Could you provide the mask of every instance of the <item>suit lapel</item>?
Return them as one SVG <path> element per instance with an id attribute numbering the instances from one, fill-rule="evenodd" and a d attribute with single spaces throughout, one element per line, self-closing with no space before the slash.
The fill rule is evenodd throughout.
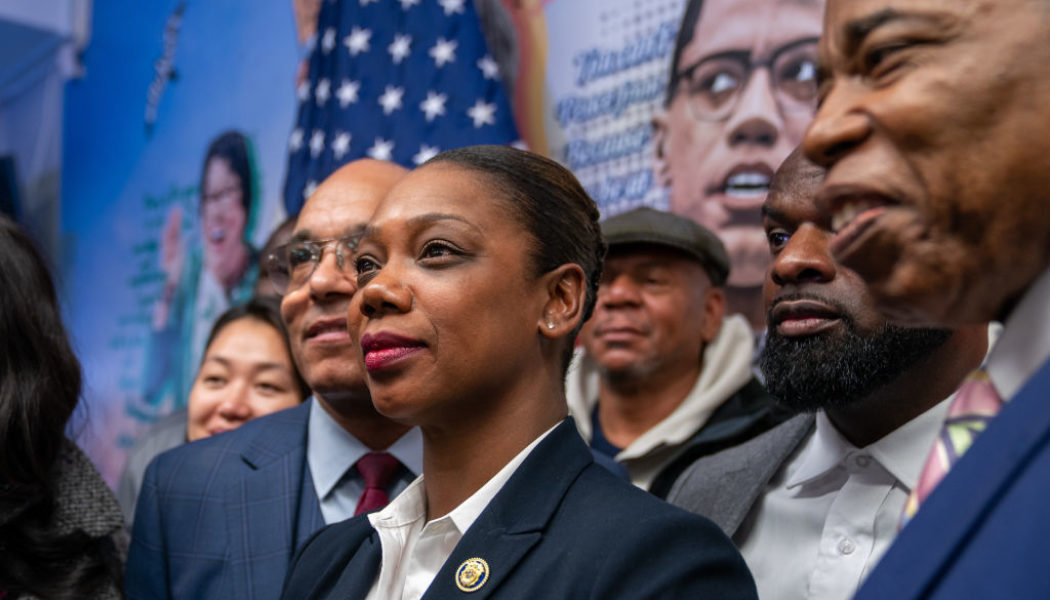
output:
<path id="1" fill-rule="evenodd" d="M 304 477 L 307 421 L 309 413 L 309 401 L 300 406 L 274 415 L 260 429 L 242 453 L 242 459 L 250 470 L 242 477 L 229 483 L 225 494 L 231 571 L 233 575 L 233 591 L 240 597 L 277 597 L 295 546 L 298 509 Z M 310 496 L 317 500 L 311 486 Z"/>
<path id="2" fill-rule="evenodd" d="M 807 414 L 793 418 L 751 443 L 755 446 L 754 451 L 743 457 L 743 462 L 727 475 L 727 485 L 717 501 L 723 506 L 714 512 L 725 515 L 718 524 L 732 537 L 750 512 L 758 498 L 772 479 L 814 426 L 815 420 L 812 415 Z M 762 459 L 755 461 L 756 455 Z"/>
<path id="3" fill-rule="evenodd" d="M 856 598 L 916 598 L 924 595 L 942 573 L 951 560 L 965 545 L 969 534 L 981 524 L 1002 494 L 1026 468 L 1038 446 L 1044 444 L 1050 434 L 1050 361 L 1047 361 L 991 423 L 928 498 L 912 521 L 903 530 Z"/>
<path id="4" fill-rule="evenodd" d="M 473 600 L 483 600 L 493 595 L 522 559 L 543 538 L 544 530 L 576 478 L 593 460 L 588 449 L 579 436 L 571 419 L 565 419 L 530 454 L 468 530 L 438 573 L 423 600 L 440 600 L 464 597 L 456 584 L 457 572 L 464 561 L 476 558 L 485 560 L 489 569 L 488 580 L 469 596 Z"/>

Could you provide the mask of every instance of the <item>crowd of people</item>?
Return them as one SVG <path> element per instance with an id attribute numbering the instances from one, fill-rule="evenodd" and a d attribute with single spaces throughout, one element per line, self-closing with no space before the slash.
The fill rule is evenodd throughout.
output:
<path id="1" fill-rule="evenodd" d="M 767 255 L 760 289 L 766 328 L 756 345 L 748 316 L 726 314 L 738 254 L 699 220 L 643 207 L 601 220 L 596 205 L 571 173 L 552 159 L 506 146 L 476 146 L 445 151 L 413 170 L 370 158 L 350 162 L 318 186 L 295 219 L 262 250 L 258 277 L 279 297 L 236 302 L 210 328 L 182 412 L 167 418 L 131 456 L 118 501 L 64 431 L 80 392 L 80 366 L 66 339 L 48 269 L 18 226 L 0 218 L 0 283 L 10 290 L 0 304 L 0 598 L 356 598 L 368 600 L 475 597 L 514 598 L 1044 598 L 1050 587 L 1039 549 L 1050 532 L 1042 507 L 1050 486 L 1050 213 L 1047 209 L 1050 78 L 1049 10 L 1043 0 L 829 0 L 819 44 L 806 33 L 791 51 L 819 52 L 819 110 L 800 141 L 770 177 L 760 214 Z M 208 191 L 202 201 L 242 205 L 244 188 Z M 220 181 L 228 164 L 207 159 L 203 181 Z M 679 79 L 693 93 L 705 57 Z M 206 268 L 243 276 L 246 267 L 205 261 Z M 235 233 L 232 256 L 254 252 Z M 677 105 L 671 89 L 667 111 L 699 109 Z M 193 313 L 159 306 L 158 316 Z"/>

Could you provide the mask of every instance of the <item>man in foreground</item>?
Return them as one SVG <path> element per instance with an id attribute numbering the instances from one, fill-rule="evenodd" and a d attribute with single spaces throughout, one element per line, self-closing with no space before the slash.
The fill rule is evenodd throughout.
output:
<path id="1" fill-rule="evenodd" d="M 1040 550 L 1050 535 L 1050 519 L 1044 507 L 1050 492 L 1050 218 L 1050 113 L 1045 108 L 1050 100 L 1050 39 L 1050 5 L 1041 0 L 830 0 L 821 45 L 822 105 L 803 142 L 807 155 L 830 170 L 818 198 L 837 232 L 830 245 L 837 259 L 863 276 L 884 310 L 898 320 L 914 323 L 966 324 L 999 318 L 1006 328 L 986 363 L 986 377 L 973 379 L 973 403 L 1002 409 L 961 411 L 972 426 L 953 435 L 951 421 L 944 424 L 950 441 L 974 441 L 931 456 L 930 467 L 951 468 L 926 498 L 859 593 L 857 598 L 1050 598 L 1050 578 Z"/>

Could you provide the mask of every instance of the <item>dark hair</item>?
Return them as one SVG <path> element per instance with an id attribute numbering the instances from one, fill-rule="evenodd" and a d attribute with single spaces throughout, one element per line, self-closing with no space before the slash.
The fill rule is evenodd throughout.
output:
<path id="1" fill-rule="evenodd" d="M 201 207 L 203 207 L 203 196 L 208 165 L 213 158 L 221 158 L 225 160 L 232 171 L 239 177 L 241 184 L 241 201 L 246 217 L 250 219 L 255 185 L 253 164 L 254 160 L 253 151 L 247 138 L 239 132 L 230 130 L 220 135 L 210 143 L 202 167 L 200 180 L 201 198 Z"/>
<path id="2" fill-rule="evenodd" d="M 0 479 L 0 517 L 7 519 L 0 522 L 0 584 L 11 594 L 29 593 L 50 598 L 79 598 L 109 583 L 119 588 L 120 566 L 111 538 L 92 538 L 81 530 L 60 534 L 53 529 L 56 491 L 52 478 L 65 440 L 64 430 L 78 402 L 81 389 L 81 369 L 63 328 L 56 292 L 47 267 L 27 236 L 9 218 L 0 218 L 0 297 Z"/>
<path id="3" fill-rule="evenodd" d="M 292 365 L 292 372 L 296 385 L 304 399 L 310 396 L 312 392 L 296 367 L 289 340 L 289 336 L 280 312 L 280 301 L 272 297 L 257 296 L 250 298 L 247 302 L 231 307 L 219 316 L 213 325 L 205 345 L 205 354 L 218 334 L 227 326 L 234 322 L 248 318 L 260 321 L 271 326 L 279 333 Z"/>
<path id="4" fill-rule="evenodd" d="M 536 242 L 531 254 L 537 274 L 542 274 L 568 263 L 575 263 L 583 269 L 586 279 L 586 294 L 582 319 L 573 332 L 574 338 L 584 322 L 591 317 L 596 298 L 606 247 L 598 222 L 600 214 L 595 203 L 572 173 L 557 162 L 536 154 L 506 146 L 486 145 L 449 150 L 434 157 L 425 164 L 448 163 L 485 175 L 503 192 L 509 205 Z M 566 349 L 562 369 L 567 369 L 573 350 L 571 342 Z"/>
<path id="5" fill-rule="evenodd" d="M 670 105 L 677 91 L 680 80 L 680 71 L 679 71 L 681 56 L 686 46 L 690 44 L 693 39 L 703 4 L 703 0 L 688 0 L 677 35 L 670 65 L 670 73 L 665 98 L 665 107 Z"/>

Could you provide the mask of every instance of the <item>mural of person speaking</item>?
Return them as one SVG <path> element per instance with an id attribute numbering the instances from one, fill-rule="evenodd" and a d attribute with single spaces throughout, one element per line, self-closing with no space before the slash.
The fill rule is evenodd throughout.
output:
<path id="1" fill-rule="evenodd" d="M 822 26 L 823 0 L 687 0 L 673 54 L 664 108 L 654 116 L 654 173 L 659 183 L 669 188 L 670 211 L 691 218 L 716 232 L 726 245 L 732 265 L 726 288 L 730 309 L 744 314 L 757 332 L 764 326 L 761 286 L 770 258 L 759 212 L 775 169 L 799 142 L 815 111 L 817 42 Z"/>
<path id="2" fill-rule="evenodd" d="M 249 140 L 239 132 L 227 131 L 214 139 L 209 145 L 202 169 L 199 206 L 200 246 L 190 248 L 182 236 L 182 213 L 177 206 L 169 215 L 160 240 L 161 266 L 166 278 L 163 290 L 154 307 L 152 328 L 147 355 L 143 410 L 156 413 L 144 416 L 147 420 L 185 406 L 211 326 L 217 317 L 232 305 L 249 299 L 258 273 L 257 253 L 247 241 L 257 183 L 255 175 L 253 151 Z"/>

